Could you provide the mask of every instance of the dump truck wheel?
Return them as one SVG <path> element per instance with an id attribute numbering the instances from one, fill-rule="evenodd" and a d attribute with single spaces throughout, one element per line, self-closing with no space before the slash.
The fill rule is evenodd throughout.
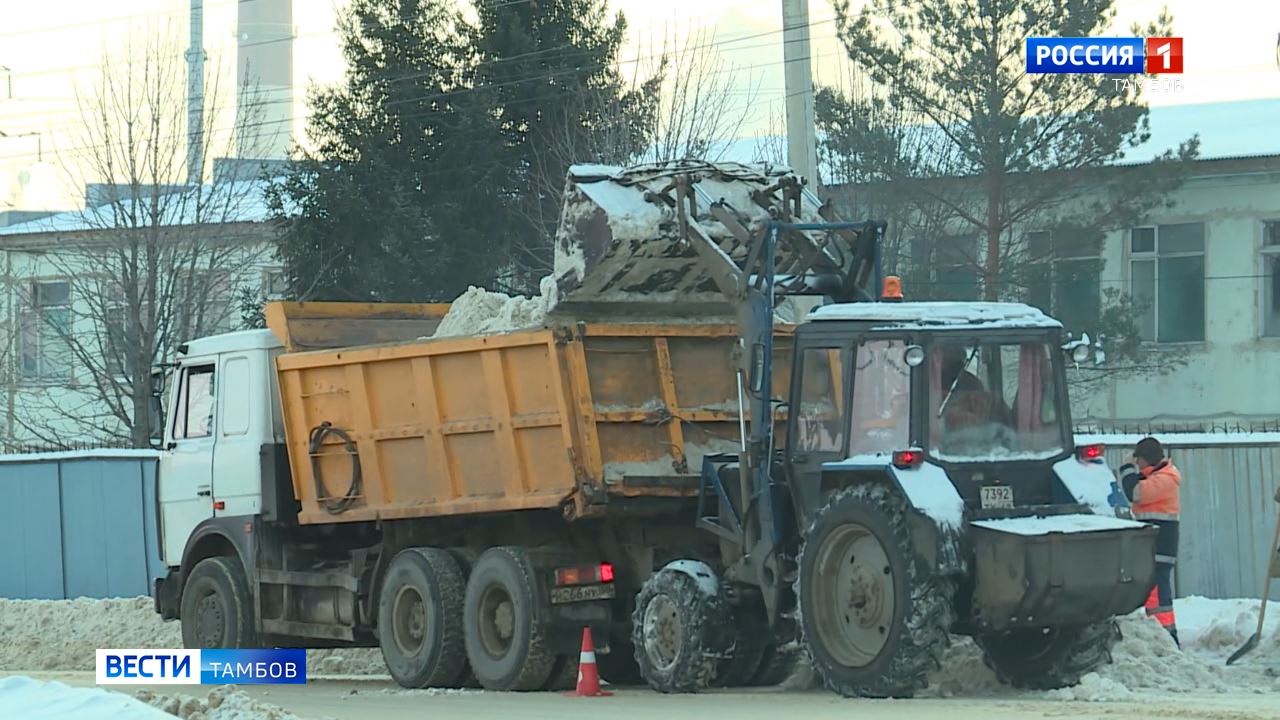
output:
<path id="1" fill-rule="evenodd" d="M 243 648 L 256 646 L 252 597 L 249 591 L 247 578 L 242 564 L 237 556 L 218 556 L 204 559 L 195 565 L 186 580 L 181 599 L 181 629 L 184 647 L 189 649 L 206 648 Z"/>
<path id="2" fill-rule="evenodd" d="M 780 685 L 790 677 L 796 671 L 800 658 L 800 653 L 796 651 L 786 652 L 780 651 L 776 645 L 769 645 L 765 648 L 757 671 L 749 684 L 758 687 L 768 687 Z"/>
<path id="3" fill-rule="evenodd" d="M 983 651 L 985 662 L 1002 682 L 1021 689 L 1047 690 L 1076 685 L 1084 675 L 1111 661 L 1111 649 L 1120 636 L 1120 630 L 1115 621 L 1111 619 L 1090 625 L 1021 630 L 996 634 L 979 635 L 974 638 Z"/>
<path id="4" fill-rule="evenodd" d="M 644 680 L 640 673 L 640 668 L 636 661 L 635 649 L 631 639 L 614 637 L 610 642 L 610 653 L 597 653 L 597 666 L 602 679 L 613 685 L 635 685 L 642 684 Z"/>
<path id="5" fill-rule="evenodd" d="M 474 564 L 467 585 L 464 614 L 467 657 L 475 676 L 484 688 L 492 690 L 538 690 L 546 684 L 551 675 L 556 657 L 547 649 L 537 619 L 540 615 L 542 601 L 537 591 L 532 567 L 523 548 L 507 546 L 491 548 L 481 555 Z"/>
<path id="6" fill-rule="evenodd" d="M 899 495 L 880 485 L 857 485 L 833 493 L 808 530 L 801 551 L 796 591 L 799 601 L 802 642 L 825 685 L 845 696 L 909 697 L 927 685 L 927 671 L 940 666 L 941 656 L 949 641 L 948 630 L 953 621 L 949 583 L 941 577 L 916 569 L 906 517 L 906 504 Z"/>
<path id="7" fill-rule="evenodd" d="M 705 592 L 691 576 L 677 570 L 663 569 L 648 579 L 638 595 L 633 616 L 633 642 L 636 660 L 642 677 L 653 689 L 666 693 L 689 693 L 709 687 L 713 680 L 721 653 L 717 636 L 732 620 L 718 595 Z"/>
<path id="8" fill-rule="evenodd" d="M 577 685 L 579 658 L 578 654 L 560 655 L 556 656 L 550 676 L 542 689 L 553 691 L 562 691 L 575 689 Z"/>
<path id="9" fill-rule="evenodd" d="M 435 548 L 408 548 L 398 553 L 387 568 L 380 591 L 378 625 L 381 650 L 391 676 L 400 686 L 408 688 L 455 686 L 465 671 L 465 654 L 461 627 L 464 582 L 462 573 L 454 557 L 444 550 Z"/>
<path id="10" fill-rule="evenodd" d="M 734 646 L 729 652 L 729 657 L 722 659 L 718 666 L 712 685 L 718 687 L 741 687 L 750 685 L 759 671 L 766 652 L 771 634 L 767 626 L 763 607 L 755 604 L 736 606 L 733 613 L 734 621 Z"/>

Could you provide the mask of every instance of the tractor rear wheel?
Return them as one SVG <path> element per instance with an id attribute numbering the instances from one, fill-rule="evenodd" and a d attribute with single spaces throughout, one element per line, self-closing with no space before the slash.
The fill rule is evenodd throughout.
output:
<path id="1" fill-rule="evenodd" d="M 814 668 L 826 686 L 845 696 L 882 697 L 908 697 L 927 686 L 927 671 L 940 666 L 941 655 L 949 642 L 948 630 L 953 621 L 949 583 L 935 571 L 917 568 L 906 517 L 907 505 L 900 495 L 879 484 L 854 486 L 835 491 L 818 512 L 806 535 L 801 551 L 796 591 L 799 600 L 801 636 Z"/>

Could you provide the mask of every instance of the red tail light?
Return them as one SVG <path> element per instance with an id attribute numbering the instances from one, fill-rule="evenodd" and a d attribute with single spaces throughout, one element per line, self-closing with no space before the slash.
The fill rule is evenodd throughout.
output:
<path id="1" fill-rule="evenodd" d="M 894 452 L 892 456 L 892 463 L 894 467 L 901 469 L 912 469 L 917 468 L 923 464 L 924 458 L 924 453 L 919 450 L 904 450 Z"/>
<path id="2" fill-rule="evenodd" d="M 610 583 L 614 581 L 614 569 L 611 563 L 602 563 L 600 564 L 559 568 L 555 570 L 555 581 L 557 586 L 594 584 L 601 583 Z"/>
<path id="3" fill-rule="evenodd" d="M 1078 447 L 1076 450 L 1076 456 L 1082 462 L 1093 462 L 1104 459 L 1105 446 L 1100 444 L 1093 444 Z"/>

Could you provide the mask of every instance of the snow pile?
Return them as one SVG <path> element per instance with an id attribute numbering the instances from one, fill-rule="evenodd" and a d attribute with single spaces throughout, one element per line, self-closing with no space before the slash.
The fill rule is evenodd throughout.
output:
<path id="1" fill-rule="evenodd" d="M 163 713 L 126 695 L 97 688 L 75 688 L 60 682 L 44 682 L 21 676 L 0 678 L 0 718 L 74 718 L 78 720 L 167 720 Z"/>
<path id="2" fill-rule="evenodd" d="M 5 641 L 0 643 L 0 670 L 70 670 L 93 671 L 95 662 L 95 650 L 101 648 L 182 648 L 181 635 L 178 622 L 164 623 L 154 611 L 151 598 L 139 597 L 118 599 L 32 600 L 0 600 L 0 635 Z"/>
<path id="3" fill-rule="evenodd" d="M 1176 617 L 1182 642 L 1202 655 L 1224 661 L 1256 631 L 1260 601 L 1251 599 L 1234 599 L 1220 600 L 1194 596 L 1177 600 L 1175 604 Z M 1270 657 L 1273 662 L 1280 662 L 1280 601 L 1268 603 L 1262 639 L 1257 649 L 1240 661 L 1243 665 L 1253 656 Z"/>
<path id="4" fill-rule="evenodd" d="M 1216 600 L 1194 597 L 1176 600 L 1175 606 L 1183 648 L 1179 649 L 1161 626 L 1140 610 L 1119 620 L 1122 636 L 1112 651 L 1113 662 L 1085 675 L 1078 686 L 1037 694 L 1050 699 L 1068 701 L 1109 702 L 1132 700 L 1143 694 L 1196 693 L 1280 693 L 1280 620 L 1269 621 L 1258 649 L 1229 668 L 1224 660 L 1247 640 L 1256 628 L 1258 601 L 1244 599 Z M 929 695 L 944 697 L 1009 694 L 982 660 L 982 654 L 974 642 L 967 638 L 954 638 L 939 670 L 930 675 Z M 1280 602 L 1268 607 L 1268 617 L 1280 609 Z"/>
<path id="5" fill-rule="evenodd" d="M 221 686 L 210 691 L 205 699 L 181 694 L 170 695 L 142 689 L 134 694 L 137 699 L 172 716 L 188 720 L 297 720 L 297 716 L 277 706 L 255 700 L 233 686 Z"/>
<path id="6" fill-rule="evenodd" d="M 437 338 L 502 333 L 543 326 L 550 306 L 554 303 L 555 289 L 554 279 L 548 275 L 540 281 L 540 294 L 534 297 L 510 296 L 473 286 L 452 302 L 449 310 L 432 337 Z"/>
<path id="7" fill-rule="evenodd" d="M 134 598 L 55 600 L 0 600 L 0 671 L 94 671 L 96 648 L 182 648 L 180 624 L 176 621 L 161 621 L 150 598 Z M 380 651 L 375 648 L 333 648 L 308 651 L 308 674 L 383 676 L 387 673 Z"/>
<path id="8" fill-rule="evenodd" d="M 1083 676 L 1079 684 L 1073 687 L 1064 688 L 1046 692 L 1046 696 L 1052 699 L 1067 701 L 1096 702 L 1113 702 L 1131 700 L 1135 697 L 1135 693 L 1119 681 L 1104 676 L 1097 672 L 1092 672 Z"/>
<path id="9" fill-rule="evenodd" d="M 982 696 L 1006 693 L 1007 689 L 997 679 L 994 673 L 984 663 L 981 651 L 973 640 L 967 637 L 951 636 L 952 643 L 944 655 L 941 668 L 931 673 L 929 677 L 929 687 L 922 695 L 948 698 L 953 697 Z"/>

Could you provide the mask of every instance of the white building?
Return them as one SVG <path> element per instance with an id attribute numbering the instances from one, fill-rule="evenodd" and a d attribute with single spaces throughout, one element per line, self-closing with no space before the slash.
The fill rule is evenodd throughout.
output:
<path id="1" fill-rule="evenodd" d="M 1073 416 L 1078 425 L 1133 431 L 1280 427 L 1280 132 L 1280 101 L 1266 100 L 1159 108 L 1151 110 L 1151 155 L 1197 134 L 1201 140 L 1200 156 L 1185 183 L 1159 208 L 1137 226 L 1108 233 L 1097 251 L 1072 252 L 1044 264 L 1042 282 L 1019 297 L 1062 319 L 1096 317 L 1106 289 L 1117 289 L 1149 307 L 1136 321 L 1141 331 L 1143 362 L 1179 366 L 1167 373 L 1141 373 L 1115 376 L 1090 393 L 1073 396 Z M 937 254 L 927 273 L 932 283 L 959 297 L 976 297 L 978 282 L 971 268 L 951 268 Z M 1029 252 L 1053 244 L 1049 235 L 1024 227 Z M 837 200 L 856 209 L 858 188 L 831 188 Z M 1144 152 L 1131 152 L 1130 160 L 1141 161 Z M 972 235 L 951 239 L 977 241 Z"/>
<path id="2" fill-rule="evenodd" d="M 1126 425 L 1230 425 L 1275 424 L 1280 415 L 1280 154 L 1198 161 L 1190 179 L 1175 193 L 1173 206 L 1150 217 L 1143 226 L 1109 235 L 1103 250 L 1102 285 L 1116 285 L 1152 305 L 1139 324 L 1147 341 L 1144 349 L 1155 357 L 1182 358 L 1186 363 L 1169 374 L 1116 380 L 1097 397 L 1078 399 L 1077 420 Z"/>
<path id="3" fill-rule="evenodd" d="M 153 281 L 157 287 L 152 292 L 174 311 L 158 323 L 168 323 L 172 342 L 239 328 L 243 323 L 240 300 L 243 288 L 268 294 L 282 292 L 282 273 L 273 263 L 274 251 L 260 184 L 255 183 L 229 211 L 195 224 L 190 217 L 192 202 L 171 202 L 172 217 L 158 227 L 113 228 L 93 207 L 0 227 L 0 423 L 0 449 L 69 446 L 120 442 L 120 413 L 130 413 L 132 402 L 121 359 L 127 351 L 127 294 Z M 155 276 L 126 277 L 147 264 L 132 264 L 118 254 L 122 236 L 149 232 L 163 249 L 151 253 L 157 259 Z"/>

